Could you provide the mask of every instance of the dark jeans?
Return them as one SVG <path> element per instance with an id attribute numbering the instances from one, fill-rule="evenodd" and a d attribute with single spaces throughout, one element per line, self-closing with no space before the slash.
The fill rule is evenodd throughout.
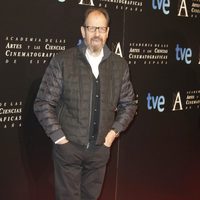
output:
<path id="1" fill-rule="evenodd" d="M 55 174 L 55 184 L 56 200 L 97 200 L 100 194 L 105 174 L 106 167 L 110 154 L 110 148 L 103 145 L 99 146 L 95 146 L 88 148 L 69 142 L 69 143 L 62 145 L 54 145 L 53 154 Z"/>

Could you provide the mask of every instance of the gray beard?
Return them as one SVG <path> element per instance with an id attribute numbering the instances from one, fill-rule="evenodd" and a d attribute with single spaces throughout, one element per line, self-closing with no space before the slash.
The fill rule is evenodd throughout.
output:
<path id="1" fill-rule="evenodd" d="M 99 56 L 100 53 L 102 49 L 103 48 L 91 47 L 89 48 L 88 48 L 90 55 L 95 56 L 93 57 Z"/>
<path id="2" fill-rule="evenodd" d="M 89 51 L 90 49 L 90 53 L 91 53 L 95 56 L 96 55 L 97 57 L 100 53 L 102 49 L 102 47 L 100 47 L 93 45 L 95 46 L 91 45 L 93 46 L 90 46 Z M 98 39 L 103 43 L 102 39 L 98 37 L 93 37 L 92 40 L 95 40 L 97 38 Z"/>

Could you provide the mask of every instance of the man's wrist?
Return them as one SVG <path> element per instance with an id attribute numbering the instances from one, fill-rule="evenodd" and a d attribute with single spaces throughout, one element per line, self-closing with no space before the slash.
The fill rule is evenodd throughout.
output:
<path id="1" fill-rule="evenodd" d="M 55 141 L 55 144 L 57 144 L 61 141 L 67 138 L 64 136 L 63 137 Z"/>

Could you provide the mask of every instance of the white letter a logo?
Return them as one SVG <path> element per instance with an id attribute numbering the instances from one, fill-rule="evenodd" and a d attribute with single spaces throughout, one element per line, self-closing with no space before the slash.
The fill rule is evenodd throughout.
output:
<path id="1" fill-rule="evenodd" d="M 85 5 L 94 6 L 93 0 L 80 0 L 79 4 L 81 5 Z"/>
<path id="2" fill-rule="evenodd" d="M 182 0 L 180 6 L 179 13 L 178 11 L 178 16 L 188 17 L 188 15 L 186 3 L 185 1 L 187 0 Z M 181 11 L 184 10 L 184 12 Z M 184 14 L 183 15 L 183 13 L 184 13 Z"/>
<path id="3" fill-rule="evenodd" d="M 116 54 L 122 57 L 123 57 L 120 43 L 118 42 L 116 46 L 115 53 Z"/>
<path id="4" fill-rule="evenodd" d="M 181 99 L 180 94 L 180 93 L 179 91 L 176 95 L 176 96 L 173 107 L 172 111 L 183 110 Z"/>

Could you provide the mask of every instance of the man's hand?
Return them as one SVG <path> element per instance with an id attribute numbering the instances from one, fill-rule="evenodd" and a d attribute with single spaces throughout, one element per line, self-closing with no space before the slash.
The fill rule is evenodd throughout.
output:
<path id="1" fill-rule="evenodd" d="M 114 130 L 110 130 L 106 136 L 105 139 L 104 145 L 107 147 L 111 147 L 111 146 L 113 142 L 117 136 L 117 135 Z"/>
<path id="2" fill-rule="evenodd" d="M 70 141 L 65 138 L 64 138 L 57 143 L 58 144 L 60 145 L 68 143 Z"/>

